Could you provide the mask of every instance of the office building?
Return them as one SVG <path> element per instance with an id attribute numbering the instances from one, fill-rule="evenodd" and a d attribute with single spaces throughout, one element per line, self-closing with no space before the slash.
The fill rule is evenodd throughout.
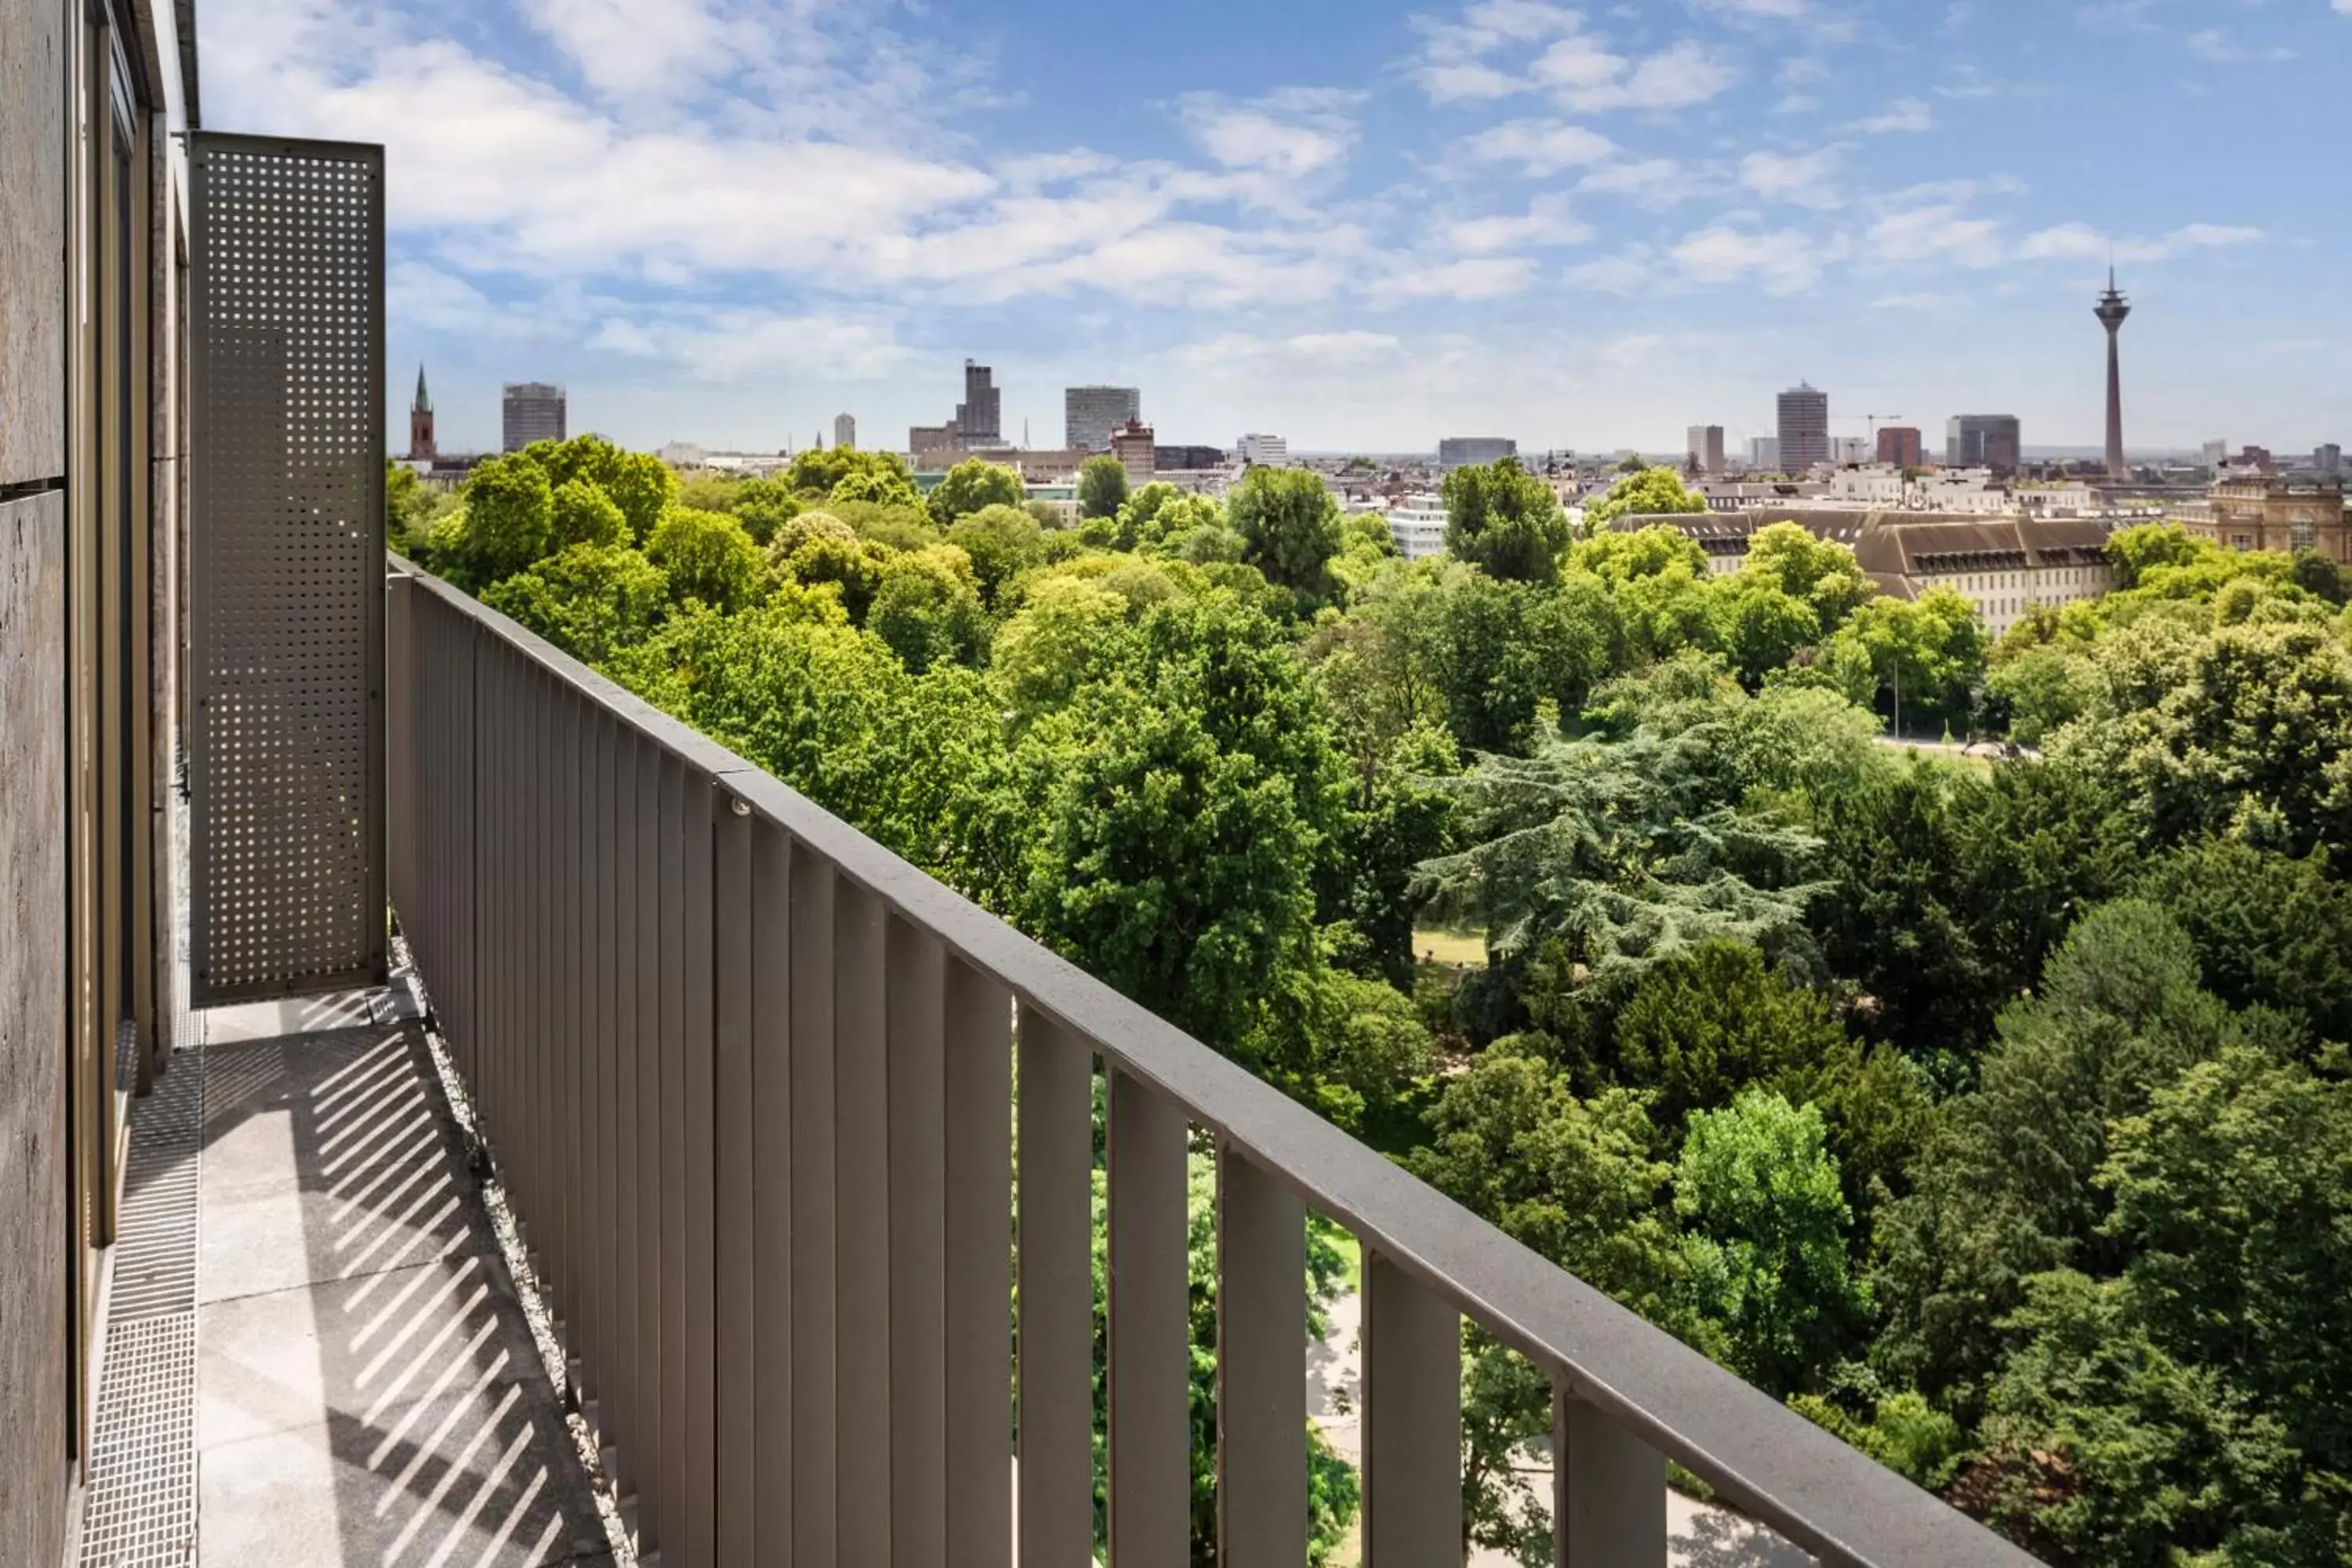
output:
<path id="1" fill-rule="evenodd" d="M 1750 438 L 1748 466 L 1751 471 L 1768 473 L 1782 471 L 1780 440 L 1776 437 L 1758 437 Z"/>
<path id="2" fill-rule="evenodd" d="M 1832 464 L 1842 467 L 1869 463 L 1874 460 L 1874 449 L 1870 439 L 1864 437 L 1832 437 L 1831 443 L 1831 454 Z"/>
<path id="3" fill-rule="evenodd" d="M 2339 476 L 2343 472 L 2342 449 L 2339 444 L 2330 443 L 2318 447 L 2314 452 L 2313 466 L 2321 476 L 2332 478 Z"/>
<path id="4" fill-rule="evenodd" d="M 834 445 L 836 449 L 850 450 L 856 449 L 856 419 L 847 412 L 836 414 L 834 423 Z"/>
<path id="5" fill-rule="evenodd" d="M 1157 471 L 1192 471 L 1223 469 L 1230 464 L 1230 456 L 1223 447 L 1188 444 L 1172 446 L 1163 445 L 1156 447 Z"/>
<path id="6" fill-rule="evenodd" d="M 1952 416 L 1948 422 L 1944 466 L 1956 468 L 1984 468 L 1998 476 L 2014 476 L 2021 462 L 2021 424 L 2017 416 L 2005 415 L 1967 415 Z"/>
<path id="7" fill-rule="evenodd" d="M 1813 468 L 1830 463 L 1832 453 L 1829 432 L 1829 405 L 1827 394 L 1802 382 L 1798 387 L 1781 393 L 1778 399 L 1778 445 L 1780 468 L 1796 477 L 1802 477 Z"/>
<path id="8" fill-rule="evenodd" d="M 1908 426 L 1886 426 L 1877 431 L 1875 458 L 1877 462 L 1899 468 L 1915 468 L 1923 465 L 1923 437 L 1919 428 Z"/>
<path id="9" fill-rule="evenodd" d="M 1002 445 L 1001 416 L 1001 390 L 993 385 L 992 368 L 967 359 L 964 363 L 964 400 L 957 405 L 953 424 L 962 446 L 968 449 L 988 447 Z"/>
<path id="10" fill-rule="evenodd" d="M 1282 468 L 1289 466 L 1286 438 L 1277 435 L 1255 433 L 1243 435 L 1236 443 L 1236 456 L 1244 465 Z"/>
<path id="11" fill-rule="evenodd" d="M 2229 453 L 2228 444 L 2225 438 L 2217 438 L 2203 442 L 2200 457 L 2201 466 L 2210 468 L 2217 468 L 2228 460 Z"/>
<path id="12" fill-rule="evenodd" d="M 567 400 L 563 387 L 547 384 L 523 383 L 504 384 L 502 451 L 515 452 L 541 440 L 562 441 L 567 436 Z"/>
<path id="13" fill-rule="evenodd" d="M 2105 464 L 2110 479 L 2123 479 L 2129 477 L 2124 448 L 2118 341 L 2121 329 L 2132 310 L 2125 295 L 2116 289 L 2114 270 L 2111 265 L 2108 287 L 2099 297 L 2094 313 L 2105 329 L 2107 340 L 2107 391 Z"/>
<path id="14" fill-rule="evenodd" d="M 1448 515 L 1441 497 L 1416 494 L 1385 512 L 1391 537 L 1400 552 L 1408 560 L 1419 560 L 1444 553 Z"/>
<path id="15" fill-rule="evenodd" d="M 1066 447 L 1104 454 L 1110 450 L 1111 432 L 1140 417 L 1140 389 L 1129 386 L 1089 385 L 1065 389 Z"/>
<path id="16" fill-rule="evenodd" d="M 430 464 L 436 455 L 434 409 L 426 384 L 424 367 L 420 364 L 410 412 L 411 441 L 407 456 L 410 461 Z"/>
<path id="17" fill-rule="evenodd" d="M 952 463 L 961 447 L 958 429 L 951 425 L 910 427 L 908 450 L 919 468 L 935 463 L 943 467 Z"/>
<path id="18" fill-rule="evenodd" d="M 1130 487 L 1138 488 L 1151 481 L 1158 463 L 1153 428 L 1137 420 L 1129 420 L 1114 429 L 1110 437 L 1111 453 L 1118 458 L 1126 471 Z"/>
<path id="19" fill-rule="evenodd" d="M 1718 479 L 1723 477 L 1725 465 L 1725 438 L 1723 427 L 1717 425 L 1701 425 L 1688 427 L 1686 443 L 1687 463 L 1690 469 L 1705 479 Z"/>
<path id="20" fill-rule="evenodd" d="M 1516 441 L 1510 438 L 1492 437 L 1448 437 L 1441 439 L 1438 451 L 1438 465 L 1443 468 L 1490 463 L 1517 455 Z"/>

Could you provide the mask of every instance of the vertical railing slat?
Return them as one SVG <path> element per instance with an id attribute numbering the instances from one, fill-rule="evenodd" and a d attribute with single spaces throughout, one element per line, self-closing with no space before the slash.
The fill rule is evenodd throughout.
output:
<path id="1" fill-rule="evenodd" d="M 837 1390 L 836 1422 L 839 1547 L 843 1563 L 889 1563 L 890 1458 L 889 1411 L 890 1295 L 888 1115 L 886 1030 L 887 948 L 882 904 L 872 893 L 843 879 L 835 887 L 835 1101 L 837 1115 Z"/>
<path id="2" fill-rule="evenodd" d="M 614 1030 L 616 1250 L 614 1397 L 605 1456 L 616 1497 L 632 1495 L 643 1450 L 641 1358 L 643 1346 L 639 1206 L 642 1194 L 642 1138 L 639 1051 L 640 964 L 639 828 L 648 808 L 641 788 L 644 741 L 633 731 L 625 734 L 614 753 Z"/>
<path id="3" fill-rule="evenodd" d="M 1018 1078 L 1018 1533 L 1021 1568 L 1066 1568 L 1091 1562 L 1093 1553 L 1092 1447 L 1092 1066 L 1089 1049 L 1040 1014 L 1025 1009 L 1019 1022 Z"/>
<path id="4" fill-rule="evenodd" d="M 636 1092 L 632 1102 L 638 1131 L 630 1163 L 631 1189 L 635 1195 L 638 1233 L 637 1300 L 637 1455 L 630 1466 L 636 1500 L 635 1525 L 640 1545 L 648 1551 L 660 1531 L 666 1472 L 665 1293 L 663 1243 L 666 1175 L 662 1156 L 665 1121 L 662 1039 L 665 993 L 670 983 L 662 967 L 662 808 L 667 755 L 657 745 L 642 744 L 636 759 L 635 888 L 635 967 L 639 977 L 635 1017 Z"/>
<path id="5" fill-rule="evenodd" d="M 945 1151 L 946 1519 L 950 1568 L 1010 1568 L 1012 1518 L 1010 1396 L 1011 1351 L 1011 1000 L 1001 983 L 952 957 L 946 969 Z"/>
<path id="6" fill-rule="evenodd" d="M 714 981 L 715 1237 L 715 1354 L 725 1373 L 716 1384 L 717 1549 L 720 1563 L 750 1563 L 760 1526 L 755 1485 L 757 1460 L 752 1400 L 758 1371 L 753 1327 L 762 1304 L 756 1299 L 755 1150 L 759 1134 L 752 1047 L 757 931 L 753 905 L 753 822 L 729 798 L 714 816 L 712 948 Z"/>
<path id="7" fill-rule="evenodd" d="M 891 1568 L 946 1568 L 946 1259 L 945 957 L 939 938 L 894 915 L 887 920 L 887 1012 L 889 1352 L 890 1558 Z"/>
<path id="8" fill-rule="evenodd" d="M 674 1565 L 690 1561 L 689 1493 L 694 1483 L 688 1454 L 687 1144 L 692 1136 L 686 1109 L 686 1084 L 685 857 L 688 771 L 677 756 L 663 754 L 659 800 L 659 967 L 662 987 L 659 1046 L 661 1121 L 660 1149 L 661 1224 L 660 1366 L 663 1394 L 660 1504 L 656 1545 Z"/>
<path id="9" fill-rule="evenodd" d="M 1108 1522 L 1111 1558 L 1121 1568 L 1183 1568 L 1189 1560 L 1190 1450 L 1185 1118 L 1177 1104 L 1116 1068 L 1108 1075 Z"/>
<path id="10" fill-rule="evenodd" d="M 791 853 L 791 1198 L 792 1467 L 790 1525 L 796 1563 L 827 1565 L 838 1561 L 835 1426 L 838 1379 L 835 1357 L 836 1291 L 835 1011 L 835 878 L 828 861 L 797 843 Z"/>
<path id="11" fill-rule="evenodd" d="M 1307 1552 L 1306 1409 L 1306 1209 L 1298 1196 L 1228 1143 L 1219 1150 L 1218 1223 L 1217 1493 L 1221 1568 L 1295 1568 Z"/>
<path id="12" fill-rule="evenodd" d="M 780 826 L 756 818 L 750 861 L 751 949 L 751 1099 L 754 1128 L 751 1293 L 756 1313 L 751 1360 L 755 1457 L 752 1484 L 763 1519 L 750 1562 L 759 1568 L 788 1568 L 795 1560 L 791 1507 L 794 1465 L 793 1298 L 793 1120 L 792 1024 L 794 987 L 792 913 L 793 847 Z M 773 1517 L 780 1503 L 787 1518 Z"/>
<path id="13" fill-rule="evenodd" d="M 1560 1568 L 1663 1568 L 1668 1560 L 1664 1458 L 1655 1449 L 1589 1405 L 1555 1387 L 1553 1416 L 1555 1562 Z"/>
<path id="14" fill-rule="evenodd" d="M 681 1468 L 687 1485 L 685 1560 L 695 1564 L 722 1561 L 716 1552 L 717 1393 L 715 1269 L 716 1129 L 714 1067 L 713 923 L 714 829 L 719 793 L 710 780 L 695 773 L 687 781 L 682 838 L 683 866 L 684 1112 L 687 1138 L 685 1166 L 686 1268 L 684 1308 L 686 1438 Z"/>
<path id="15" fill-rule="evenodd" d="M 1454 1309 L 1385 1258 L 1367 1247 L 1364 1264 L 1363 1380 L 1364 1535 L 1366 1568 L 1413 1568 L 1462 1559 L 1460 1356 L 1460 1319 Z"/>

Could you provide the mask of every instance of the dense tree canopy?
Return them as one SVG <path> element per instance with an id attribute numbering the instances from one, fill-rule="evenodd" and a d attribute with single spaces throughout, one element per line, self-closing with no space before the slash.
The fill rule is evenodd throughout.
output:
<path id="1" fill-rule="evenodd" d="M 2059 1563 L 2322 1564 L 2352 1558 L 2351 1376 L 2336 1332 L 2352 1263 L 2352 635 L 2341 574 L 2307 559 L 2223 550 L 2167 524 L 2121 531 L 2110 547 L 2122 588 L 2060 610 L 2030 607 L 1996 647 L 1959 595 L 1879 594 L 1848 549 L 1790 523 L 1759 528 L 1737 572 L 1654 516 L 1695 501 L 1669 471 L 1627 474 L 1574 542 L 1549 484 L 1507 461 L 1449 477 L 1450 554 L 1410 563 L 1309 470 L 1254 469 L 1224 501 L 1163 484 L 1092 495 L 1077 527 L 1023 507 L 1019 476 L 975 458 L 919 501 L 903 462 L 870 453 L 805 453 L 779 479 L 676 478 L 652 460 L 589 437 L 488 460 L 456 498 L 388 478 L 403 544 L 497 608 L 670 710 L 1453 1194 L 1475 1212 L 1842 1436 Z M 1538 1484 L 1550 1392 L 1543 1373 L 1474 1328 L 1464 1339 L 1467 1543 L 1550 1561 Z M 1196 1548 L 1215 1518 L 1213 1203 L 1196 1170 L 1192 1358 Z M 1310 1435 L 1317 1561 L 1339 1551 L 1357 1493 L 1350 1469 Z M 2040 748 L 1996 763 L 1906 752 L 1889 741 L 1899 690 L 1904 732 L 1990 735 Z M 1318 1300 L 1339 1287 L 1335 1252 L 1310 1253 Z"/>

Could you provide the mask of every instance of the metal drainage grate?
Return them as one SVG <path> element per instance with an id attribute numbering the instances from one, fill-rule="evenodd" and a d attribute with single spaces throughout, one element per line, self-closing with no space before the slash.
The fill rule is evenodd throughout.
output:
<path id="1" fill-rule="evenodd" d="M 81 1561 L 85 1568 L 176 1568 L 194 1561 L 196 1510 L 194 1436 L 197 1358 L 194 1313 L 187 1311 L 110 1323 L 87 1487 Z"/>
<path id="2" fill-rule="evenodd" d="M 204 1064 L 202 1050 L 177 1051 L 152 1095 L 133 1103 L 123 1198 L 87 1479 L 80 1563 L 87 1568 L 178 1568 L 194 1561 L 197 1514 L 195 1447 L 197 1357 L 194 1306 Z"/>

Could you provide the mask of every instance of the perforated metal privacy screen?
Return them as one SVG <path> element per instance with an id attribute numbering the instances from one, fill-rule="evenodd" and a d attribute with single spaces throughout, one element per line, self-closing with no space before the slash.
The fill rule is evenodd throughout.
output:
<path id="1" fill-rule="evenodd" d="M 387 958 L 383 887 L 383 255 L 382 148 L 196 132 L 191 139 L 191 958 L 193 999 L 199 1005 L 381 984 Z"/>

